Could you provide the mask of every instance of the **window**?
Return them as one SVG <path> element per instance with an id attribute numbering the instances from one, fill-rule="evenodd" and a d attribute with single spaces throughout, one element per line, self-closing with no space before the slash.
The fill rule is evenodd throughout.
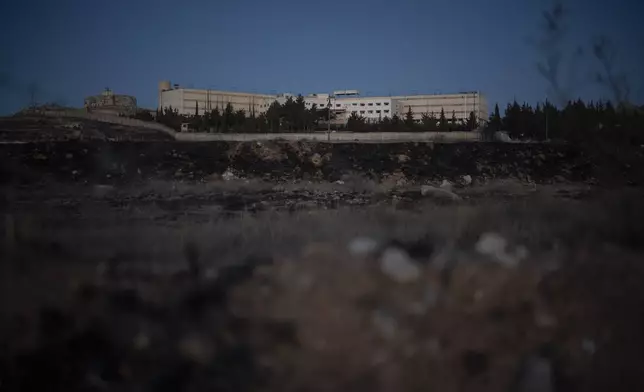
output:
<path id="1" fill-rule="evenodd" d="M 325 104 L 320 104 L 320 107 L 325 107 Z"/>
<path id="2" fill-rule="evenodd" d="M 365 104 L 364 103 L 360 103 L 360 106 L 365 106 Z"/>
<path id="3" fill-rule="evenodd" d="M 385 102 L 384 104 L 385 106 L 389 106 L 389 102 Z"/>
<path id="4" fill-rule="evenodd" d="M 357 111 L 353 110 L 355 111 L 352 111 L 352 114 L 357 114 Z"/>
<path id="5" fill-rule="evenodd" d="M 382 103 L 378 102 L 377 101 L 376 106 L 381 106 L 381 104 Z"/>
<path id="6" fill-rule="evenodd" d="M 379 114 L 381 113 L 381 110 L 376 110 L 376 113 Z"/>
<path id="7" fill-rule="evenodd" d="M 361 109 L 360 114 L 364 114 L 365 112 L 366 111 L 362 110 Z"/>
<path id="8" fill-rule="evenodd" d="M 355 103 L 352 103 L 352 106 L 357 106 L 357 103 L 353 102 Z"/>
<path id="9" fill-rule="evenodd" d="M 336 104 L 336 107 L 341 107 L 341 104 Z"/>
<path id="10" fill-rule="evenodd" d="M 391 111 L 387 110 L 384 110 L 384 113 L 388 113 Z"/>
<path id="11" fill-rule="evenodd" d="M 373 110 L 369 110 L 368 113 L 372 114 L 373 112 Z"/>
<path id="12" fill-rule="evenodd" d="M 373 103 L 369 102 L 371 103 L 368 103 L 368 106 L 373 106 Z"/>

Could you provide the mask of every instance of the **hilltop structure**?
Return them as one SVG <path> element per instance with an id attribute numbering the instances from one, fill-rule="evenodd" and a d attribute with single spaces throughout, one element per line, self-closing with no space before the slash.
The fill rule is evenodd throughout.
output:
<path id="1" fill-rule="evenodd" d="M 84 101 L 84 106 L 88 111 L 93 112 L 120 115 L 134 115 L 137 110 L 137 102 L 135 97 L 127 95 L 120 95 L 114 94 L 108 87 L 99 95 L 86 97 Z"/>

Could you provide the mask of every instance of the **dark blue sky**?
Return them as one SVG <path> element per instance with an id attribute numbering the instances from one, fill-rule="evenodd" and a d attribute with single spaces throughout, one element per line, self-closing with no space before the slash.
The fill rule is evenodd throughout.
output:
<path id="1" fill-rule="evenodd" d="M 157 83 L 164 78 L 189 87 L 272 93 L 279 92 L 307 93 L 349 88 L 360 89 L 363 95 L 450 92 L 478 90 L 487 95 L 491 109 L 495 101 L 503 105 L 514 98 L 532 103 L 545 96 L 547 84 L 537 73 L 535 64 L 539 56 L 528 40 L 537 36 L 541 12 L 550 2 L 535 0 L 377 0 L 366 1 L 336 0 L 313 1 L 309 0 L 153 1 L 0 0 L 0 114 L 14 111 L 29 103 L 28 85 L 35 82 L 39 89 L 38 100 L 81 106 L 83 96 L 95 94 L 108 86 L 117 93 L 136 95 L 140 106 L 155 108 Z M 610 37 L 618 50 L 616 65 L 628 73 L 632 86 L 632 96 L 639 102 L 644 101 L 644 0 L 567 0 L 570 11 L 570 33 L 567 39 L 570 45 L 587 45 L 593 35 L 604 34 Z M 572 93 L 588 99 L 600 96 L 603 92 L 589 80 L 593 62 L 587 58 L 575 68 L 573 74 L 579 79 Z"/>

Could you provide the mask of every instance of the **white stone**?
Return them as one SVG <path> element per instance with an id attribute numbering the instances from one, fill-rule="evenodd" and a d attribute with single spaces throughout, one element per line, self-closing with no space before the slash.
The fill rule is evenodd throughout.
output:
<path id="1" fill-rule="evenodd" d="M 464 184 L 465 185 L 470 185 L 472 182 L 472 177 L 469 175 L 465 175 L 461 177 Z"/>
<path id="2" fill-rule="evenodd" d="M 440 187 L 440 188 L 451 192 L 453 184 L 449 181 L 444 179 L 441 184 Z"/>
<path id="3" fill-rule="evenodd" d="M 229 167 L 222 175 L 222 179 L 226 181 L 232 180 L 236 178 L 235 174 L 233 172 Z"/>
<path id="4" fill-rule="evenodd" d="M 504 252 L 507 246 L 507 241 L 504 237 L 497 233 L 491 232 L 482 234 L 475 246 L 476 251 L 482 254 L 487 255 L 495 255 L 499 253 Z"/>
<path id="5" fill-rule="evenodd" d="M 348 249 L 351 254 L 355 256 L 362 256 L 366 255 L 371 254 L 377 250 L 378 246 L 378 242 L 372 238 L 366 237 L 355 237 L 348 245 Z"/>
<path id="6" fill-rule="evenodd" d="M 418 266 L 409 256 L 404 250 L 392 247 L 385 250 L 381 256 L 380 263 L 381 271 L 392 279 L 399 283 L 407 283 L 419 279 L 421 272 Z"/>
<path id="7" fill-rule="evenodd" d="M 508 251 L 508 242 L 504 237 L 497 233 L 491 232 L 482 234 L 475 246 L 475 250 L 479 253 L 491 257 L 496 261 L 508 267 L 515 267 L 528 256 L 528 250 L 523 246 L 518 246 L 514 252 L 510 253 Z"/>
<path id="8" fill-rule="evenodd" d="M 456 200 L 460 200 L 460 197 L 454 193 L 446 189 L 438 188 L 433 186 L 427 185 L 421 185 L 421 196 L 430 196 L 443 199 Z"/>

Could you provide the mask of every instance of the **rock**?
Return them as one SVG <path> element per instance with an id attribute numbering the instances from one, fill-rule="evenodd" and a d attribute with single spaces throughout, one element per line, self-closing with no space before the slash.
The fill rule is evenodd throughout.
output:
<path id="1" fill-rule="evenodd" d="M 469 175 L 463 175 L 461 178 L 464 185 L 471 185 L 472 183 L 472 177 Z"/>
<path id="2" fill-rule="evenodd" d="M 311 156 L 310 161 L 316 168 L 317 168 L 321 167 L 323 163 L 323 160 L 319 153 L 315 153 Z"/>
<path id="3" fill-rule="evenodd" d="M 421 272 L 419 267 L 404 250 L 394 247 L 390 247 L 383 252 L 380 258 L 380 268 L 383 273 L 398 283 L 407 283 L 419 279 Z"/>
<path id="4" fill-rule="evenodd" d="M 73 159 L 73 154 L 71 153 L 67 153 L 65 157 L 67 158 L 65 159 Z"/>
<path id="5" fill-rule="evenodd" d="M 443 189 L 428 185 L 421 185 L 421 196 L 430 196 L 442 199 L 455 200 L 460 200 L 461 198 L 457 195 L 449 190 Z"/>
<path id="6" fill-rule="evenodd" d="M 499 131 L 494 133 L 494 138 L 496 141 L 505 142 L 512 142 L 512 140 L 507 133 L 502 131 Z"/>
<path id="7" fill-rule="evenodd" d="M 233 169 L 228 168 L 221 176 L 223 180 L 228 181 L 232 180 L 237 178 L 237 177 L 232 170 Z"/>
<path id="8" fill-rule="evenodd" d="M 528 249 L 522 246 L 517 247 L 513 253 L 508 253 L 508 243 L 506 239 L 498 233 L 489 232 L 483 234 L 476 243 L 475 248 L 478 253 L 491 257 L 496 261 L 508 267 L 515 267 L 528 256 Z"/>
<path id="9" fill-rule="evenodd" d="M 399 163 L 403 163 L 408 162 L 410 158 L 407 155 L 403 154 L 399 154 L 398 157 L 398 161 Z"/>
<path id="10" fill-rule="evenodd" d="M 345 182 L 341 180 L 338 180 L 333 183 L 340 185 L 344 185 L 345 183 Z"/>
<path id="11" fill-rule="evenodd" d="M 550 392 L 554 391 L 553 373 L 552 364 L 545 358 L 533 356 L 526 359 L 522 367 L 520 376 L 516 390 L 519 392 Z"/>
<path id="12" fill-rule="evenodd" d="M 441 184 L 440 187 L 440 188 L 451 192 L 452 190 L 453 184 L 449 181 L 444 179 Z"/>
<path id="13" fill-rule="evenodd" d="M 348 249 L 351 254 L 355 256 L 362 256 L 374 253 L 378 247 L 378 242 L 372 238 L 366 237 L 355 237 L 348 245 Z"/>

